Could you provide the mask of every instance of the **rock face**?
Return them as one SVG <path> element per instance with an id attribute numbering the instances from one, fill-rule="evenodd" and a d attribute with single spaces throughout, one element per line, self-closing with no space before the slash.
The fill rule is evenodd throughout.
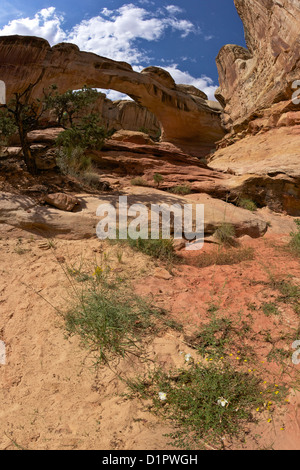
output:
<path id="1" fill-rule="evenodd" d="M 162 130 L 162 140 L 172 142 L 201 156 L 207 154 L 224 135 L 224 131 L 221 125 L 219 108 L 208 101 L 205 95 L 197 92 L 193 89 L 177 86 L 168 72 L 155 67 L 148 67 L 140 73 L 135 72 L 129 64 L 118 62 L 98 56 L 92 53 L 81 52 L 76 45 L 62 43 L 51 48 L 46 40 L 34 37 L 9 36 L 0 38 L 0 77 L 7 85 L 7 100 L 15 92 L 24 90 L 31 83 L 39 82 L 34 90 L 34 96 L 42 96 L 42 90 L 55 83 L 60 91 L 64 92 L 69 89 L 78 89 L 85 85 L 100 88 L 113 89 L 127 94 L 139 104 L 154 114 L 160 123 Z"/>
<path id="2" fill-rule="evenodd" d="M 294 216 L 300 216 L 300 126 L 284 127 L 273 129 L 267 132 L 262 132 L 255 135 L 248 135 L 232 145 L 219 149 L 211 158 L 208 166 L 212 169 L 231 173 L 231 177 L 227 180 L 228 190 L 232 198 L 241 197 L 249 198 L 261 206 L 267 206 L 277 212 L 285 212 Z"/>
<path id="3" fill-rule="evenodd" d="M 233 0 L 244 25 L 247 49 L 234 45 L 227 45 L 222 48 L 217 58 L 220 86 L 215 95 L 224 108 L 222 122 L 228 133 L 217 145 L 218 150 L 214 155 L 209 157 L 209 166 L 214 169 L 233 173 L 230 183 L 231 196 L 245 196 L 251 198 L 260 205 L 266 205 L 275 211 L 284 211 L 295 216 L 300 216 L 300 102 L 296 98 L 300 91 L 300 1 L 288 0 Z"/>
<path id="4" fill-rule="evenodd" d="M 168 143 L 148 143 L 142 140 L 143 134 L 132 133 L 132 139 L 128 132 L 123 131 L 120 135 L 120 139 L 115 141 L 115 134 L 112 139 L 107 141 L 101 151 L 90 151 L 94 164 L 103 175 L 107 174 L 114 174 L 115 177 L 127 178 L 129 184 L 133 178 L 139 177 L 149 186 L 156 187 L 153 176 L 157 173 L 162 175 L 163 179 L 160 185 L 160 189 L 170 189 L 176 186 L 186 185 L 193 191 L 201 192 L 210 194 L 216 197 L 226 197 L 230 176 L 223 173 L 210 169 L 197 158 L 184 153 L 172 144 Z"/>
<path id="5" fill-rule="evenodd" d="M 237 132 L 247 129 L 249 122 L 265 116 L 265 111 L 277 103 L 284 101 L 290 102 L 295 89 L 291 89 L 293 82 L 300 79 L 300 3 L 295 0 L 234 0 L 238 12 L 243 22 L 247 49 L 234 45 L 227 45 L 222 48 L 217 58 L 220 87 L 215 95 L 225 108 L 224 122 L 229 132 Z"/>
<path id="6" fill-rule="evenodd" d="M 91 109 L 91 112 L 99 114 L 103 123 L 108 130 L 114 129 L 118 131 L 120 130 L 139 131 L 145 131 L 154 137 L 158 136 L 160 133 L 160 125 L 155 115 L 146 109 L 146 108 L 131 100 L 122 100 L 112 101 L 106 98 L 106 96 L 103 92 L 99 97 L 95 104 Z"/>

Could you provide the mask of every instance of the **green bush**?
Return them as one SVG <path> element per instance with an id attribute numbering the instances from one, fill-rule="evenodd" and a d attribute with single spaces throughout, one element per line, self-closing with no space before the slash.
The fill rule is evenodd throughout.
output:
<path id="1" fill-rule="evenodd" d="M 245 198 L 240 198 L 238 201 L 238 206 L 245 209 L 253 212 L 257 210 L 257 205 L 251 199 Z"/>
<path id="2" fill-rule="evenodd" d="M 157 184 L 157 188 L 159 187 L 160 183 L 162 183 L 164 180 L 163 176 L 161 174 L 157 173 L 155 173 L 153 177 L 154 182 Z"/>
<path id="3" fill-rule="evenodd" d="M 172 239 L 160 239 L 156 240 L 139 238 L 135 240 L 128 238 L 127 242 L 132 248 L 142 252 L 143 253 L 152 257 L 159 259 L 163 261 L 173 261 L 177 259 L 177 255 L 176 255 Z"/>
<path id="4" fill-rule="evenodd" d="M 185 184 L 186 185 L 179 185 L 172 188 L 170 190 L 171 193 L 182 195 L 186 195 L 191 193 L 191 189 L 189 185 Z"/>
<path id="5" fill-rule="evenodd" d="M 84 149 L 88 149 L 101 150 L 105 140 L 107 133 L 104 127 L 100 126 L 99 119 L 96 115 L 90 115 L 90 116 L 82 118 L 81 123 L 75 125 L 71 128 L 64 131 L 60 133 L 56 141 L 57 146 L 70 148 L 71 147 L 78 147 Z"/>
<path id="6" fill-rule="evenodd" d="M 13 134 L 17 132 L 17 126 L 16 126 L 12 116 L 6 111 L 1 109 L 0 114 L 0 145 L 6 145 L 9 137 L 13 135 Z"/>
<path id="7" fill-rule="evenodd" d="M 172 440 L 171 444 L 182 449 L 197 449 L 205 448 L 204 443 L 215 446 L 219 449 L 224 447 L 223 439 L 244 438 L 248 423 L 255 422 L 254 413 L 256 408 L 263 407 L 266 399 L 262 384 L 262 380 L 248 373 L 237 371 L 229 364 L 210 363 L 206 365 L 191 360 L 186 368 L 164 371 L 160 368 L 153 372 L 145 379 L 140 377 L 128 381 L 128 386 L 134 396 L 138 396 L 143 399 L 152 400 L 152 411 L 165 419 L 175 427 L 175 431 L 168 435 Z M 163 402 L 160 393 L 164 393 Z"/>
<path id="8" fill-rule="evenodd" d="M 86 289 L 81 298 L 79 303 L 67 312 L 65 319 L 67 332 L 71 335 L 76 334 L 80 336 L 83 345 L 91 351 L 96 359 L 96 363 L 109 363 L 119 356 L 124 357 L 130 354 L 136 354 L 141 355 L 141 336 L 144 331 L 154 326 L 151 317 L 159 312 L 158 310 L 150 306 L 144 301 L 138 297 L 135 297 L 132 292 L 126 294 L 123 289 L 111 289 L 104 283 L 97 288 Z M 99 275 L 96 280 L 100 281 Z"/>

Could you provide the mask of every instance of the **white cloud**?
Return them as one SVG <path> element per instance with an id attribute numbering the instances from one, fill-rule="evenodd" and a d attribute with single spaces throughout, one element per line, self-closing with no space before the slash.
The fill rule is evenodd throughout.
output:
<path id="1" fill-rule="evenodd" d="M 130 3 L 125 5 L 114 11 L 103 9 L 101 15 L 83 21 L 79 24 L 69 33 L 68 40 L 75 43 L 82 49 L 100 54 L 111 58 L 115 60 L 124 61 L 134 64 L 142 62 L 149 62 L 149 58 L 146 53 L 135 45 L 136 39 L 143 39 L 149 41 L 157 41 L 162 38 L 167 29 L 171 28 L 172 30 L 181 32 L 181 36 L 185 37 L 197 31 L 190 21 L 164 15 L 161 12 L 157 13 L 150 12 L 143 8 Z"/>
<path id="2" fill-rule="evenodd" d="M 129 3 L 115 10 L 103 8 L 100 15 L 82 21 L 69 31 L 64 31 L 63 27 L 64 17 L 56 11 L 55 7 L 43 8 L 32 17 L 20 18 L 12 20 L 0 30 L 0 35 L 31 35 L 45 38 L 52 45 L 62 42 L 69 42 L 77 44 L 81 50 L 89 51 L 114 60 L 127 62 L 131 64 L 134 70 L 139 71 L 149 64 L 150 60 L 145 51 L 138 47 L 136 40 L 141 39 L 151 42 L 163 39 L 167 30 L 179 32 L 183 38 L 191 34 L 196 34 L 200 32 L 188 19 L 177 19 L 176 15 L 185 11 L 175 5 L 169 5 L 154 12 L 148 11 L 142 7 Z M 176 83 L 191 84 L 204 91 L 210 99 L 214 99 L 214 92 L 217 87 L 213 86 L 213 82 L 210 78 L 203 76 L 199 78 L 191 76 L 189 72 L 181 71 L 176 63 L 163 68 L 171 73 Z M 121 99 L 126 96 L 109 89 L 107 96 L 111 99 Z M 150 0 L 141 0 L 137 3 L 141 5 L 154 4 Z"/>
<path id="3" fill-rule="evenodd" d="M 101 91 L 101 92 L 106 94 L 106 97 L 112 101 L 123 100 L 132 100 L 130 97 L 125 94 L 122 93 L 115 90 L 98 89 Z"/>
<path id="4" fill-rule="evenodd" d="M 169 5 L 164 8 L 171 14 L 176 15 L 178 13 L 183 13 L 184 11 L 183 9 L 175 5 Z"/>
<path id="5" fill-rule="evenodd" d="M 83 20 L 68 32 L 63 31 L 62 26 L 64 19 L 62 15 L 58 14 L 54 7 L 45 8 L 36 13 L 33 18 L 26 17 L 12 20 L 0 30 L 0 35 L 11 35 L 15 34 L 40 36 L 48 40 L 51 45 L 64 41 L 72 42 L 78 45 L 81 49 L 109 57 L 115 60 L 124 61 L 132 63 L 149 62 L 149 58 L 145 52 L 137 47 L 135 41 L 140 38 L 149 41 L 157 41 L 162 38 L 168 29 L 179 32 L 183 38 L 197 31 L 192 22 L 182 19 L 177 19 L 175 15 L 180 9 L 172 4 L 166 9 L 172 11 L 172 16 L 161 11 L 151 12 L 140 6 L 128 3 L 115 10 L 104 8 L 100 14 L 87 20 Z"/>
<path id="6" fill-rule="evenodd" d="M 168 71 L 171 75 L 177 84 L 183 84 L 192 85 L 207 94 L 209 100 L 215 100 L 214 93 L 218 87 L 213 85 L 213 81 L 211 78 L 204 76 L 198 77 L 193 77 L 190 73 L 186 71 L 181 71 L 176 63 L 171 66 L 167 66 L 163 68 Z"/>
<path id="7" fill-rule="evenodd" d="M 43 9 L 35 14 L 33 18 L 21 18 L 12 20 L 0 30 L 0 35 L 29 35 L 42 37 L 48 40 L 52 45 L 66 40 L 67 36 L 65 32 L 60 28 L 64 18 L 61 15 L 57 14 L 54 7 L 51 7 L 47 9 Z"/>

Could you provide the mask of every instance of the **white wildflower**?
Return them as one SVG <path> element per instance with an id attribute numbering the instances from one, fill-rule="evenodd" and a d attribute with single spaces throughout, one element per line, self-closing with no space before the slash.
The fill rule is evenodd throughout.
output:
<path id="1" fill-rule="evenodd" d="M 228 403 L 228 402 L 225 398 L 221 397 L 220 397 L 217 402 L 217 404 L 223 407 L 224 407 L 229 404 Z"/>
<path id="2" fill-rule="evenodd" d="M 165 401 L 167 400 L 167 396 L 166 393 L 162 392 L 159 392 L 159 398 L 161 401 Z"/>

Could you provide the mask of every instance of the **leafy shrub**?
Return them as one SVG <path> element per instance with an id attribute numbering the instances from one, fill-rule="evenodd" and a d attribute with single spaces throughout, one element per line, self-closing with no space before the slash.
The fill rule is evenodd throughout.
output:
<path id="1" fill-rule="evenodd" d="M 104 143 L 107 133 L 104 127 L 100 126 L 99 118 L 95 115 L 90 115 L 90 116 L 82 118 L 81 123 L 75 125 L 71 128 L 64 131 L 60 133 L 56 141 L 57 146 L 62 147 L 71 148 L 78 147 L 84 149 L 91 149 L 100 150 Z"/>
<path id="2" fill-rule="evenodd" d="M 7 141 L 10 136 L 17 132 L 17 127 L 12 117 L 7 111 L 1 109 L 0 114 L 0 145 L 4 145 L 7 144 Z"/>

